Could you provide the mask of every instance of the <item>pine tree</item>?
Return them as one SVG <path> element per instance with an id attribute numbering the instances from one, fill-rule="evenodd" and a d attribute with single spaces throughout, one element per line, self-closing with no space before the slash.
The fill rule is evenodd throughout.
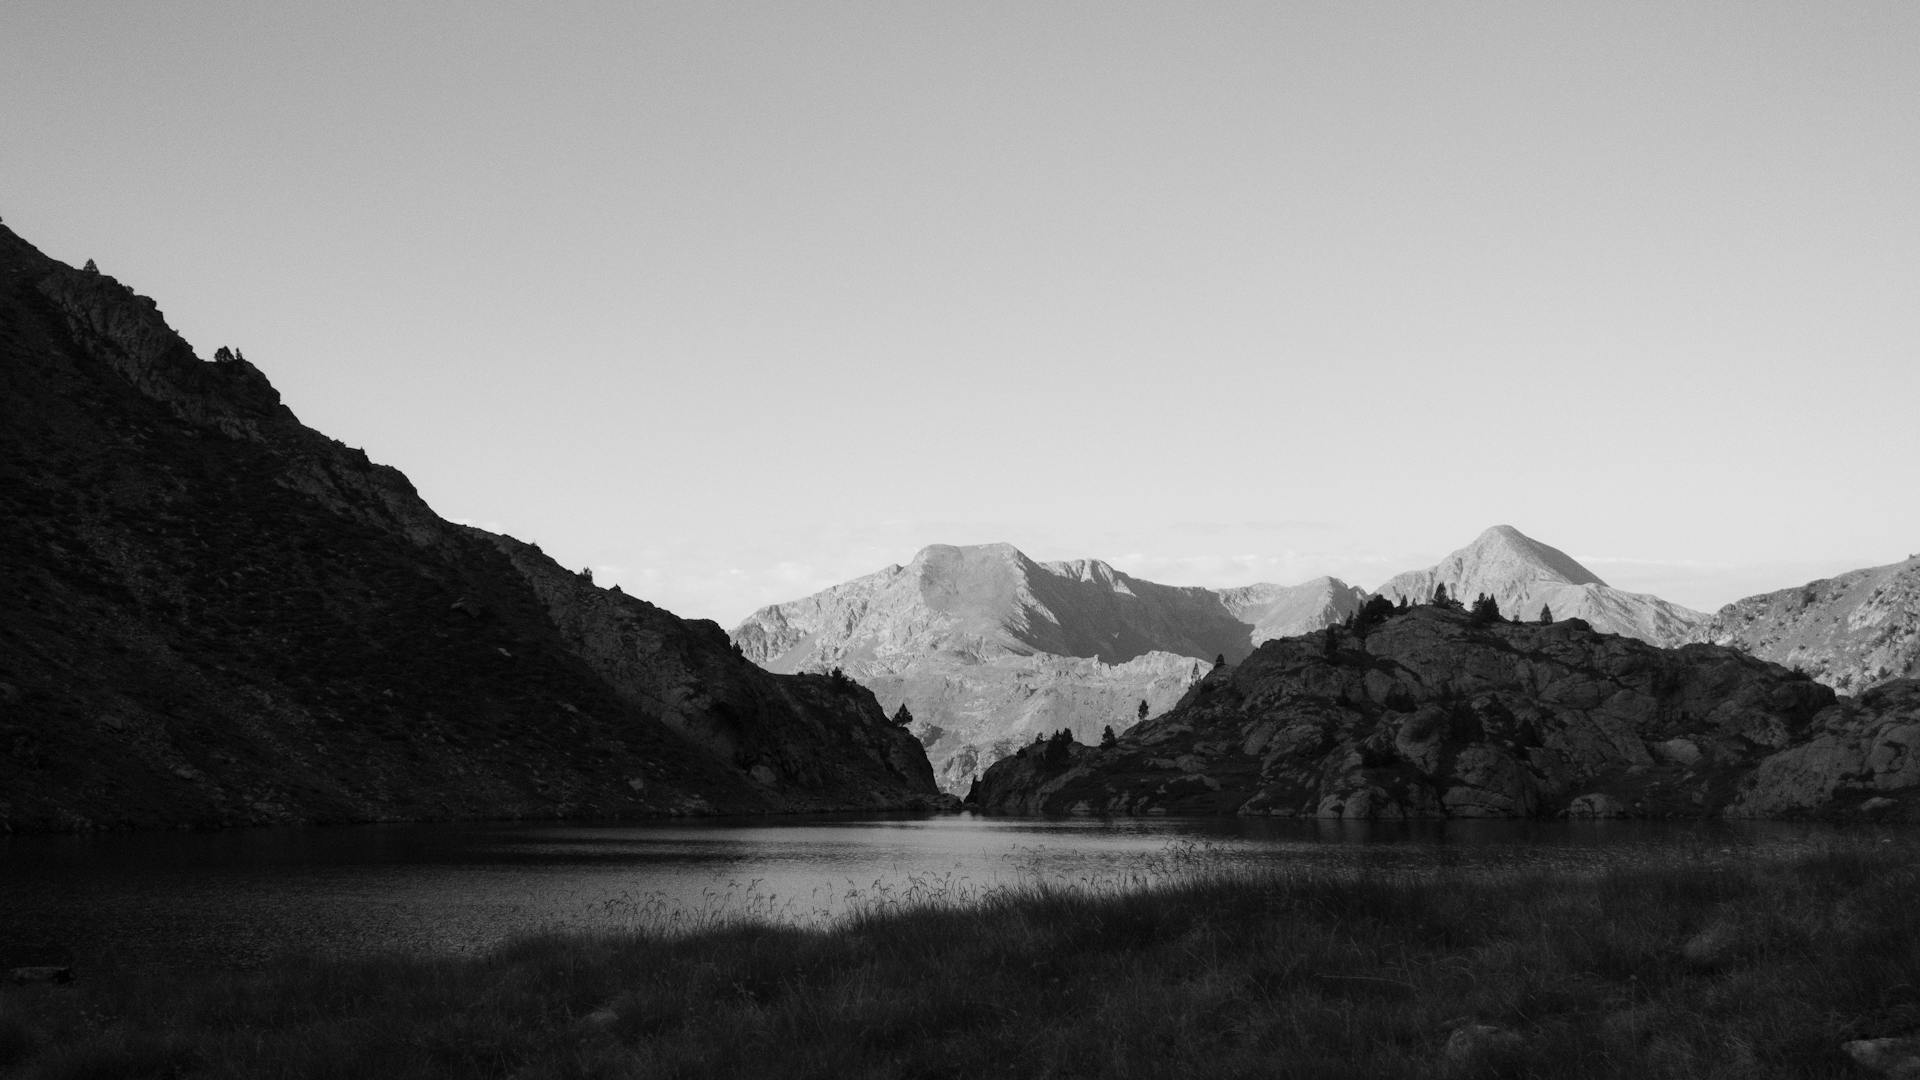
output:
<path id="1" fill-rule="evenodd" d="M 1544 625 L 1550 624 L 1555 621 L 1549 605 L 1543 604 L 1538 619 L 1539 624 Z"/>
<path id="2" fill-rule="evenodd" d="M 1382 624 L 1395 614 L 1396 610 L 1393 604 L 1380 595 L 1376 594 L 1369 598 L 1356 612 L 1349 625 L 1363 637 L 1375 626 Z"/>
<path id="3" fill-rule="evenodd" d="M 898 728 L 907 728 L 914 719 L 904 700 L 892 717 L 892 723 Z"/>
<path id="4" fill-rule="evenodd" d="M 1142 722 L 1147 718 L 1149 711 L 1149 707 L 1146 699 L 1141 699 L 1136 710 L 1137 720 Z"/>
<path id="5" fill-rule="evenodd" d="M 1501 615 L 1495 598 L 1482 592 L 1476 598 L 1471 609 L 1471 616 L 1476 623 L 1487 624 L 1500 621 Z"/>
<path id="6" fill-rule="evenodd" d="M 1431 599 L 1432 606 L 1444 608 L 1450 606 L 1451 601 L 1444 583 L 1436 583 Z"/>
<path id="7" fill-rule="evenodd" d="M 1070 761 L 1071 749 L 1075 742 L 1069 730 L 1062 729 L 1046 740 L 1043 759 L 1048 766 L 1057 768 L 1065 765 Z"/>
<path id="8" fill-rule="evenodd" d="M 1101 749 L 1107 749 L 1117 745 L 1117 737 L 1111 725 L 1108 725 L 1103 728 L 1100 745 Z"/>
<path id="9" fill-rule="evenodd" d="M 1214 664 L 1214 669 L 1217 670 L 1226 666 L 1227 664 L 1223 653 L 1217 655 Z"/>

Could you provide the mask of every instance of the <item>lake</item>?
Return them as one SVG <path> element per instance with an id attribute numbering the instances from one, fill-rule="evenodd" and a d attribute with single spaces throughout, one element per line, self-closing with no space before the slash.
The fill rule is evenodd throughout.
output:
<path id="1" fill-rule="evenodd" d="M 1412 874 L 1440 866 L 1587 871 L 1658 860 L 1737 860 L 1817 846 L 1830 833 L 1815 827 L 1751 824 L 1448 822 L 1401 824 L 1235 819 L 1022 819 L 965 815 L 725 820 L 639 824 L 437 824 L 0 838 L 0 969 L 33 964 L 179 969 L 257 966 L 283 954 L 360 955 L 392 950 L 471 953 L 520 935 L 552 930 L 686 927 L 736 916 L 809 924 L 855 909 L 940 897 L 965 899 L 992 889 L 1040 880 L 1084 888 L 1119 888 L 1222 866 Z"/>

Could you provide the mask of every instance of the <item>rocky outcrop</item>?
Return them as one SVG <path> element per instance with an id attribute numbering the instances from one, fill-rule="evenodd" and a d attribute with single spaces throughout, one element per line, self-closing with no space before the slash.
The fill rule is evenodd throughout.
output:
<path id="1" fill-rule="evenodd" d="M 1477 620 L 1457 611 L 1417 606 L 1374 625 L 1267 642 L 1243 662 L 1211 672 L 1173 709 L 1132 728 L 1111 747 L 1030 746 L 987 771 L 968 799 L 982 810 L 1035 813 L 1199 813 L 1351 818 L 1782 815 L 1854 812 L 1906 816 L 1917 786 L 1905 750 L 1920 724 L 1920 696 L 1903 689 L 1853 702 L 1798 673 L 1727 648 L 1699 644 L 1666 650 L 1566 619 L 1549 625 Z"/>
<path id="2" fill-rule="evenodd" d="M 1457 600 L 1470 601 L 1482 593 L 1494 597 L 1504 615 L 1524 620 L 1535 619 L 1545 607 L 1558 619 L 1580 618 L 1601 631 L 1626 635 L 1657 645 L 1676 645 L 1688 640 L 1706 616 L 1650 595 L 1615 590 L 1569 555 L 1526 536 L 1511 526 L 1501 525 L 1484 530 L 1469 546 L 1454 552 L 1433 567 L 1397 574 L 1376 591 L 1390 600 L 1427 603 L 1441 584 Z"/>
<path id="3" fill-rule="evenodd" d="M 1166 586 L 1134 578 L 1096 559 L 1038 563 L 1008 544 L 967 547 L 930 545 L 911 560 L 808 597 L 759 610 L 731 633 L 745 656 L 774 672 L 823 671 L 837 668 L 874 690 L 888 712 L 907 704 L 944 790 L 963 793 L 982 769 L 1031 737 L 1063 729 L 1092 740 L 1108 725 L 1119 731 L 1136 722 L 1141 701 L 1153 712 L 1169 706 L 1217 655 L 1239 660 L 1261 641 L 1341 621 L 1357 609 L 1365 594 L 1330 577 L 1297 586 L 1257 585 L 1228 590 Z"/>
<path id="4" fill-rule="evenodd" d="M 718 625 L 688 621 L 560 567 L 532 545 L 443 521 L 400 473 L 301 425 L 261 373 L 236 352 L 205 362 L 168 328 L 157 306 L 106 276 L 62 266 L 0 227 L 0 527 L 9 575 L 0 595 L 0 831 L 136 826 L 666 814 L 896 808 L 941 802 L 923 751 L 860 686 L 822 676 L 773 676 L 741 658 Z"/>
<path id="5" fill-rule="evenodd" d="M 1891 679 L 1920 677 L 1920 555 L 1895 564 L 1861 570 L 1791 588 L 1746 598 L 1722 608 L 1694 632 L 1694 640 L 1737 647 L 1762 658 L 1805 671 L 1811 677 L 1844 693 L 1857 694 Z"/>
<path id="6" fill-rule="evenodd" d="M 1767 818 L 1803 814 L 1838 806 L 1849 807 L 1869 816 L 1904 816 L 1905 798 L 1920 788 L 1920 680 L 1904 679 L 1883 683 L 1860 696 L 1855 707 L 1825 712 L 1807 739 L 1765 759 L 1742 783 L 1738 797 L 1728 811 L 1731 816 Z"/>

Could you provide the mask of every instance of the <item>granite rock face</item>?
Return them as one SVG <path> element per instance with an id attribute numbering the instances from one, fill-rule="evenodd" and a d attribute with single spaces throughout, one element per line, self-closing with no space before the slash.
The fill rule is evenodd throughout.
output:
<path id="1" fill-rule="evenodd" d="M 1092 742 L 1107 725 L 1119 731 L 1136 722 L 1141 701 L 1154 713 L 1170 706 L 1218 655 L 1237 660 L 1271 637 L 1311 630 L 1348 617 L 1365 597 L 1361 591 L 1329 577 L 1297 586 L 1257 585 L 1228 590 L 1165 586 L 1129 576 L 1096 559 L 1037 563 L 1009 544 L 966 547 L 931 545 L 904 566 L 894 566 L 802 599 L 761 609 L 731 632 L 746 657 L 775 672 L 839 669 L 874 690 L 889 713 L 905 703 L 945 790 L 963 793 L 982 769 L 1032 737 L 1063 729 Z"/>
<path id="2" fill-rule="evenodd" d="M 1695 640 L 1736 647 L 1763 658 L 1801 670 L 1842 693 L 1857 694 L 1887 680 L 1920 677 L 1920 555 L 1895 564 L 1865 569 L 1741 600 L 1722 608 L 1693 632 Z"/>
<path id="3" fill-rule="evenodd" d="M 717 624 L 687 621 L 559 567 L 532 545 L 443 521 L 400 473 L 301 425 L 262 374 L 236 352 L 205 362 L 169 328 L 157 306 L 107 276 L 58 264 L 0 226 L 0 528 L 9 574 L 0 595 L 0 831 L 344 821 L 606 816 L 897 808 L 941 803 L 919 742 L 889 723 L 870 692 L 823 676 L 773 676 L 741 658 Z"/>
<path id="4" fill-rule="evenodd" d="M 1727 812 L 1732 816 L 1765 818 L 1805 814 L 1839 804 L 1850 805 L 1868 817 L 1907 817 L 1904 798 L 1920 788 L 1920 680 L 1903 679 L 1886 682 L 1861 695 L 1852 708 L 1828 711 L 1805 741 L 1766 758 L 1743 782 L 1737 799 Z"/>
<path id="5" fill-rule="evenodd" d="M 1797 673 L 1728 648 L 1700 645 L 1665 650 L 1570 619 L 1547 625 L 1479 621 L 1457 611 L 1417 606 L 1362 630 L 1336 630 L 1268 642 L 1241 663 L 1211 672 L 1173 709 L 1132 728 L 1111 747 L 1029 747 L 988 770 L 968 799 L 977 808 L 1001 812 L 1126 814 L 1193 813 L 1380 819 L 1458 817 L 1786 816 L 1856 812 L 1897 819 L 1910 815 L 1919 778 L 1905 753 L 1920 724 L 1920 693 L 1899 685 L 1856 703 Z"/>
<path id="6" fill-rule="evenodd" d="M 1451 597 L 1466 603 L 1483 593 L 1495 598 L 1503 615 L 1525 621 L 1536 619 L 1544 607 L 1557 619 L 1580 618 L 1601 631 L 1629 636 L 1658 645 L 1673 645 L 1688 641 L 1707 616 L 1648 594 L 1635 594 L 1612 588 L 1573 558 L 1504 524 L 1486 529 L 1474 542 L 1429 568 L 1395 575 L 1376 591 L 1387 599 L 1422 604 L 1432 599 L 1436 586 L 1444 585 Z"/>

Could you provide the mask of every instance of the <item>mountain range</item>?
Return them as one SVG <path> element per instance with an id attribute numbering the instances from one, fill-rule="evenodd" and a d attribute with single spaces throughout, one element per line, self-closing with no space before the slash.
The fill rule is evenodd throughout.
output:
<path id="1" fill-rule="evenodd" d="M 1153 584 L 1097 560 L 1037 563 L 1009 545 L 927 547 L 909 562 L 755 614 L 734 631 L 682 618 L 555 563 L 535 545 L 439 518 L 400 472 L 301 424 L 262 372 L 231 348 L 202 360 L 168 325 L 156 304 L 105 274 L 56 262 L 0 225 L 0 543 L 10 575 L 0 594 L 0 831 L 402 820 L 804 812 L 949 807 L 998 763 L 1050 784 L 1058 772 L 1033 744 L 1161 745 L 1182 751 L 1111 759 L 1160 783 L 1228 745 L 1180 741 L 1222 679 L 1250 702 L 1248 741 L 1282 697 L 1353 704 L 1312 748 L 1350 741 L 1366 784 L 1390 727 L 1411 740 L 1400 785 L 1362 802 L 1425 813 L 1481 779 L 1451 772 L 1462 749 L 1495 762 L 1545 745 L 1544 723 L 1576 758 L 1605 719 L 1620 745 L 1569 773 L 1528 757 L 1535 794 L 1460 805 L 1573 812 L 1573 789 L 1640 766 L 1632 739 L 1691 739 L 1725 769 L 1686 780 L 1699 803 L 1758 814 L 1803 810 L 1843 792 L 1903 790 L 1920 654 L 1920 558 L 1743 600 L 1709 616 L 1607 585 L 1564 553 L 1500 525 L 1432 567 L 1395 576 L 1372 593 L 1332 578 L 1221 589 Z M 1552 608 L 1547 629 L 1423 604 L 1441 586 L 1460 601 L 1484 593 L 1525 622 Z M 1399 725 L 1407 705 L 1442 709 L 1449 728 Z M 1302 813 L 1308 777 L 1266 772 L 1288 799 Z M 1060 807 L 1019 784 L 998 782 L 1009 804 Z M 1468 716 L 1457 702 L 1479 685 L 1499 706 Z M 1360 788 L 1312 781 L 1347 812 Z M 1449 664 L 1497 672 L 1485 686 L 1454 680 Z M 1652 658 L 1607 644 L 1634 641 L 1633 649 L 1709 640 Z M 1657 675 L 1649 685 L 1619 683 L 1619 666 Z M 1752 780 L 1756 794 L 1730 802 L 1725 784 Z M 1366 637 L 1384 616 L 1376 592 L 1401 628 Z M 1630 691 L 1645 698 L 1602 706 L 1589 698 Z"/>
<path id="2" fill-rule="evenodd" d="M 1127 575 L 1098 560 L 1038 563 L 1006 543 L 967 547 L 930 545 L 905 566 L 896 565 L 794 602 L 763 608 L 730 635 L 746 657 L 774 672 L 842 670 L 873 690 L 887 710 L 907 705 L 944 790 L 963 793 L 982 769 L 1034 736 L 1065 729 L 1086 740 L 1097 740 L 1106 726 L 1121 729 L 1137 720 L 1142 701 L 1150 713 L 1170 706 L 1200 673 L 1201 658 L 1243 659 L 1259 642 L 1312 630 L 1354 613 L 1365 594 L 1330 577 L 1294 586 L 1258 585 L 1228 590 L 1160 585 Z"/>
<path id="3" fill-rule="evenodd" d="M 1064 730 L 1090 744 L 1170 707 L 1217 659 L 1236 664 L 1264 642 L 1347 622 L 1371 594 L 1399 603 L 1425 604 L 1439 587 L 1461 602 L 1487 594 L 1509 618 L 1536 619 L 1543 612 L 1662 647 L 1707 640 L 1800 667 L 1837 689 L 1854 692 L 1875 682 L 1920 671 L 1920 560 L 1738 602 L 1711 617 L 1651 595 L 1614 589 L 1572 557 L 1507 525 L 1496 525 L 1431 567 L 1396 574 L 1371 592 L 1326 576 L 1294 586 L 1261 584 L 1228 589 L 1164 586 L 1133 577 L 1095 559 L 1038 563 L 1008 544 L 925 548 L 911 561 L 751 615 L 731 635 L 748 658 L 776 672 L 842 670 L 871 688 L 889 712 L 906 705 L 943 789 L 962 794 L 987 767 L 1033 739 Z"/>
<path id="4" fill-rule="evenodd" d="M 0 544 L 8 574 L 0 595 L 0 832 L 155 826 L 865 810 L 944 805 L 919 742 L 889 722 L 870 692 L 843 678 L 771 675 L 740 657 L 717 624 L 689 621 L 556 564 L 534 545 L 440 519 L 400 472 L 301 424 L 258 368 L 230 348 L 203 360 L 170 328 L 156 304 L 104 274 L 55 262 L 0 225 Z"/>

